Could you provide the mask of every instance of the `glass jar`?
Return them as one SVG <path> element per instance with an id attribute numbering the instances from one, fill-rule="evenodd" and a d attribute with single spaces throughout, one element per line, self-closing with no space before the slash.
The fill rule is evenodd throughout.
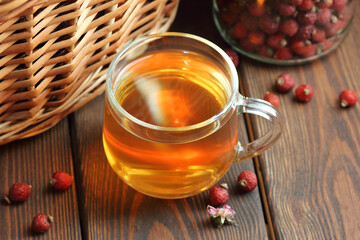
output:
<path id="1" fill-rule="evenodd" d="M 348 31 L 354 14 L 354 10 L 355 0 L 213 0 L 213 14 L 216 26 L 224 39 L 237 51 L 249 57 L 260 61 L 274 64 L 287 65 L 298 64 L 308 62 L 316 59 L 327 54 L 337 47 Z"/>

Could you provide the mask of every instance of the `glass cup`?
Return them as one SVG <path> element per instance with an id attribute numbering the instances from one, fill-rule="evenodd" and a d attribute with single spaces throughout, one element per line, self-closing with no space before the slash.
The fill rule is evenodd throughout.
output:
<path id="1" fill-rule="evenodd" d="M 183 198 L 197 194 L 211 187 L 226 173 L 232 162 L 250 158 L 259 154 L 272 145 L 281 136 L 282 126 L 282 118 L 277 109 L 267 102 L 259 99 L 247 98 L 239 94 L 238 75 L 234 65 L 226 53 L 213 43 L 197 36 L 181 33 L 162 33 L 142 38 L 130 43 L 119 52 L 110 65 L 106 81 L 105 112 L 103 135 L 104 149 L 109 163 L 122 180 L 137 191 L 154 197 L 168 199 Z M 248 144 L 241 144 L 238 139 L 239 134 L 246 134 L 246 129 L 239 129 L 239 118 L 244 113 L 259 115 L 271 122 L 271 127 L 265 135 Z"/>

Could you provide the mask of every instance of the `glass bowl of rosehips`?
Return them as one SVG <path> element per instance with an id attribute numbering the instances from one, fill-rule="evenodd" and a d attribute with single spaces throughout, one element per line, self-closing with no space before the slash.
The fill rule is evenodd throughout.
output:
<path id="1" fill-rule="evenodd" d="M 283 65 L 289 65 L 305 63 L 319 58 L 327 54 L 333 50 L 339 45 L 346 35 L 349 29 L 354 13 L 355 0 L 213 0 L 213 14 L 216 26 L 224 39 L 237 51 L 251 58 L 264 62 Z"/>

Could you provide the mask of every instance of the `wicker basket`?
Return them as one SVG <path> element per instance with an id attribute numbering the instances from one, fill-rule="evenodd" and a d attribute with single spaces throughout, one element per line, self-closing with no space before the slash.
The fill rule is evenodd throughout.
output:
<path id="1" fill-rule="evenodd" d="M 21 138 L 27 137 L 47 130 L 68 114 L 77 109 L 104 91 L 106 72 L 109 64 L 119 49 L 130 40 L 153 33 L 167 31 L 175 16 L 179 0 L 32 0 L 0 0 L 0 145 Z"/>

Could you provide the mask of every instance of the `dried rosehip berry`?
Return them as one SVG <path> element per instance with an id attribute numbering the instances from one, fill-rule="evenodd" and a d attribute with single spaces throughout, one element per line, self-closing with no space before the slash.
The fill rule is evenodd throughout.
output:
<path id="1" fill-rule="evenodd" d="M 343 20 L 347 22 L 352 18 L 352 9 L 346 6 L 344 7 L 340 10 L 338 10 L 338 18 Z"/>
<path id="2" fill-rule="evenodd" d="M 307 84 L 301 84 L 301 85 L 297 87 L 295 91 L 295 95 L 298 100 L 303 102 L 307 102 L 311 100 L 313 96 L 313 90 L 311 86 Z"/>
<path id="3" fill-rule="evenodd" d="M 237 16 L 238 15 L 228 13 L 227 11 L 223 11 L 225 12 L 221 12 L 221 18 L 226 24 L 231 26 L 232 25 L 236 22 Z"/>
<path id="4" fill-rule="evenodd" d="M 274 106 L 278 108 L 280 105 L 280 101 L 279 97 L 275 94 L 270 92 L 267 92 L 264 97 L 264 100 L 270 103 Z"/>
<path id="5" fill-rule="evenodd" d="M 290 74 L 286 73 L 281 73 L 276 79 L 275 83 L 275 87 L 278 92 L 284 93 L 290 91 L 295 85 L 295 80 Z"/>
<path id="6" fill-rule="evenodd" d="M 333 4 L 333 0 L 320 0 L 317 4 L 318 7 L 321 8 L 328 8 L 332 6 Z"/>
<path id="7" fill-rule="evenodd" d="M 341 92 L 339 96 L 340 102 L 341 107 L 350 107 L 355 105 L 358 99 L 358 95 L 357 94 L 354 90 L 350 89 L 346 89 Z"/>
<path id="8" fill-rule="evenodd" d="M 274 55 L 275 60 L 276 59 L 283 60 L 287 60 L 292 59 L 293 56 L 290 49 L 285 47 L 277 49 Z"/>
<path id="9" fill-rule="evenodd" d="M 343 20 L 339 19 L 336 22 L 332 23 L 326 24 L 326 37 L 329 38 L 334 36 L 338 34 L 345 28 L 346 24 L 347 23 Z"/>
<path id="10" fill-rule="evenodd" d="M 322 25 L 326 24 L 330 22 L 331 16 L 332 15 L 331 10 L 327 8 L 322 8 L 324 9 L 318 9 L 317 16 L 317 18 L 316 23 Z"/>
<path id="11" fill-rule="evenodd" d="M 252 31 L 256 31 L 258 27 L 258 18 L 254 16 L 247 12 L 243 12 L 241 16 L 240 17 L 240 23 L 248 30 Z"/>
<path id="12" fill-rule="evenodd" d="M 315 55 L 317 50 L 317 46 L 314 44 L 309 44 L 311 45 L 306 45 L 302 50 L 302 52 L 298 55 L 300 55 L 305 58 L 307 58 Z"/>
<path id="13" fill-rule="evenodd" d="M 299 26 L 297 22 L 293 19 L 287 19 L 289 20 L 282 21 L 280 24 L 279 28 L 280 32 L 281 32 L 286 35 L 291 37 L 295 35 L 297 32 L 299 28 Z"/>
<path id="14" fill-rule="evenodd" d="M 289 0 L 288 2 L 293 5 L 298 6 L 302 5 L 303 4 L 303 0 Z"/>
<path id="15" fill-rule="evenodd" d="M 241 190 L 247 192 L 254 190 L 257 185 L 257 177 L 255 173 L 246 170 L 246 171 L 241 172 L 238 177 L 237 181 Z"/>
<path id="16" fill-rule="evenodd" d="M 22 183 L 14 183 L 10 188 L 8 196 L 6 196 L 4 197 L 5 201 L 9 204 L 12 202 L 22 202 L 26 200 L 29 196 L 30 195 L 32 186 Z"/>
<path id="17" fill-rule="evenodd" d="M 298 31 L 298 35 L 300 39 L 310 39 L 313 31 L 314 31 L 315 28 L 314 25 L 308 25 L 304 26 L 301 26 Z"/>
<path id="18" fill-rule="evenodd" d="M 296 6 L 288 4 L 284 2 L 279 2 L 277 5 L 277 9 L 280 15 L 281 15 L 285 17 L 286 17 L 290 16 L 294 14 L 296 10 Z"/>
<path id="19" fill-rule="evenodd" d="M 290 48 L 292 51 L 293 52 L 300 55 L 304 54 L 306 52 L 306 48 L 305 47 L 310 44 L 311 44 L 311 42 L 305 41 L 300 39 L 296 37 L 295 37 L 291 39 Z"/>
<path id="20" fill-rule="evenodd" d="M 51 225 L 54 221 L 53 217 L 49 215 L 46 215 L 42 213 L 38 213 L 33 219 L 31 226 L 31 230 L 36 233 L 43 233 L 49 230 L 51 226 Z"/>
<path id="21" fill-rule="evenodd" d="M 221 184 L 223 185 L 216 185 L 211 188 L 209 193 L 210 201 L 211 205 L 216 206 L 218 206 L 224 204 L 228 201 L 229 197 L 228 189 L 226 184 Z"/>
<path id="22" fill-rule="evenodd" d="M 299 23 L 303 25 L 312 25 L 316 22 L 317 18 L 317 13 L 315 12 L 309 11 L 311 12 L 303 12 L 299 13 L 297 18 Z"/>
<path id="23" fill-rule="evenodd" d="M 334 44 L 330 41 L 326 39 L 322 41 L 319 45 L 319 46 L 323 52 L 330 49 L 333 45 Z"/>
<path id="24" fill-rule="evenodd" d="M 236 52 L 232 49 L 226 49 L 225 51 L 232 61 L 234 63 L 235 67 L 237 67 L 239 63 L 239 58 L 237 52 Z"/>
<path id="25" fill-rule="evenodd" d="M 303 1 L 302 5 L 298 6 L 298 9 L 302 11 L 308 11 L 312 9 L 315 5 L 313 1 L 314 0 L 303 0 Z"/>
<path id="26" fill-rule="evenodd" d="M 62 191 L 67 189 L 71 186 L 73 181 L 73 177 L 66 173 L 62 171 L 58 171 L 54 173 L 50 181 L 50 183 L 53 187 L 55 190 Z"/>
<path id="27" fill-rule="evenodd" d="M 312 38 L 311 36 L 312 41 L 317 42 L 323 42 L 321 41 L 325 40 L 326 36 L 326 34 L 325 30 L 319 28 L 315 28 L 315 29 L 312 34 Z"/>
<path id="28" fill-rule="evenodd" d="M 333 6 L 332 6 L 335 10 L 339 10 L 343 9 L 346 5 L 348 1 L 349 0 L 333 0 Z"/>
<path id="29" fill-rule="evenodd" d="M 246 51 L 250 52 L 254 51 L 256 46 L 252 43 L 248 40 L 250 39 L 242 39 L 239 43 L 239 44 L 241 47 L 242 48 Z"/>
<path id="30" fill-rule="evenodd" d="M 278 49 L 286 46 L 287 45 L 287 41 L 283 35 L 284 34 L 279 33 L 279 34 L 269 36 L 267 40 L 267 45 L 275 49 Z"/>
<path id="31" fill-rule="evenodd" d="M 259 20 L 259 28 L 265 32 L 266 33 L 272 35 L 270 34 L 275 34 L 278 30 L 279 26 L 280 18 L 279 16 L 275 16 L 268 14 L 264 14 Z"/>
<path id="32" fill-rule="evenodd" d="M 247 29 L 240 23 L 236 23 L 233 28 L 232 33 L 233 38 L 235 39 L 239 39 L 243 38 L 247 36 Z"/>

